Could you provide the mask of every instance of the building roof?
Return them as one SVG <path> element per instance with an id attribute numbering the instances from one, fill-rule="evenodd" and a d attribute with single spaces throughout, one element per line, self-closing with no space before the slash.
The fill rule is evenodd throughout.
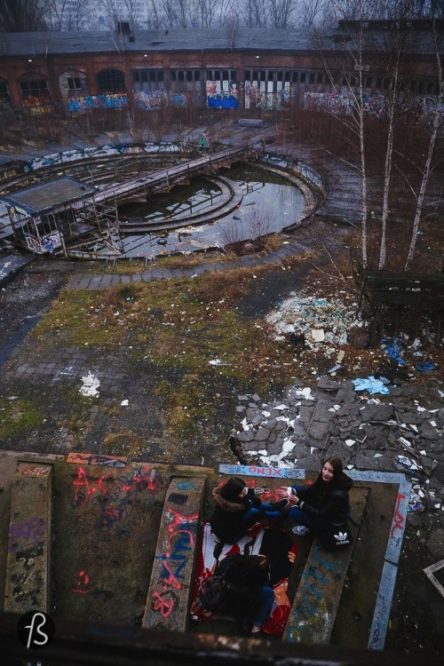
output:
<path id="1" fill-rule="evenodd" d="M 6 202 L 23 210 L 32 215 L 44 212 L 61 205 L 67 203 L 84 198 L 93 194 L 95 189 L 83 183 L 67 177 L 63 177 L 27 188 L 17 191 L 2 198 Z"/>
<path id="2" fill-rule="evenodd" d="M 0 33 L 0 56 L 24 56 L 29 57 L 41 55 L 122 52 L 155 53 L 193 51 L 238 51 L 303 52 L 316 49 L 317 45 L 308 29 L 285 30 L 269 28 L 265 29 L 254 29 L 240 28 L 231 33 L 226 29 L 192 29 L 136 31 L 131 35 L 120 35 L 111 31 Z M 408 28 L 415 36 L 412 42 L 412 51 L 419 53 L 433 53 L 432 29 L 428 23 L 413 22 L 416 29 Z M 322 48 L 329 50 L 342 50 L 350 48 L 350 43 L 345 43 L 341 38 L 345 31 L 353 33 L 353 22 L 345 22 L 324 35 Z M 370 42 L 376 44 L 387 37 L 388 29 L 380 27 L 383 22 L 373 22 L 369 21 L 365 30 Z"/>

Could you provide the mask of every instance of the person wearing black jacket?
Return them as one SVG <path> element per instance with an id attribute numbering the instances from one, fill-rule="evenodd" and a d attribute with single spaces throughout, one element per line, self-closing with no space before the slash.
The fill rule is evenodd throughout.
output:
<path id="1" fill-rule="evenodd" d="M 321 536 L 347 533 L 347 523 L 350 513 L 349 491 L 352 486 L 353 482 L 343 471 L 342 461 L 338 458 L 333 457 L 326 460 L 318 477 L 312 485 L 304 486 L 292 486 L 292 506 L 287 514 L 290 519 L 295 522 L 296 526 L 293 530 L 296 535 L 305 535 L 312 529 Z"/>
<path id="2" fill-rule="evenodd" d="M 221 612 L 239 619 L 245 632 L 253 634 L 258 633 L 269 617 L 273 606 L 274 598 L 274 593 L 269 581 L 269 559 L 263 555 L 242 555 L 238 554 L 223 559 L 216 571 L 216 575 L 222 576 L 226 583 L 226 591 L 216 612 Z"/>
<path id="3" fill-rule="evenodd" d="M 246 534 L 250 526 L 261 520 L 268 519 L 276 519 L 281 517 L 283 507 L 287 504 L 287 500 L 271 503 L 261 502 L 252 488 L 247 487 L 243 479 L 236 477 L 231 477 L 224 485 L 217 487 L 213 490 L 213 498 L 216 506 L 210 519 L 211 529 L 220 542 L 228 544 L 234 544 Z"/>

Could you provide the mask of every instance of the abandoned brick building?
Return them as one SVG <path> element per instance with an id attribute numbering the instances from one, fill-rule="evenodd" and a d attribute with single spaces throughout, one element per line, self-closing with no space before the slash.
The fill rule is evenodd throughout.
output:
<path id="1" fill-rule="evenodd" d="M 237 109 L 250 111 L 280 109 L 296 100 L 337 105 L 342 91 L 357 85 L 359 68 L 363 73 L 363 85 L 370 104 L 375 104 L 390 85 L 387 54 L 396 35 L 403 34 L 402 58 L 400 62 L 401 90 L 424 105 L 430 104 L 438 90 L 433 31 L 444 33 L 444 20 L 433 25 L 427 20 L 416 20 L 401 25 L 386 21 L 351 22 L 342 21 L 329 33 L 316 40 L 306 30 L 209 30 L 131 31 L 129 24 L 120 24 L 115 32 L 66 32 L 4 33 L 0 36 L 0 109 L 22 109 L 34 114 L 57 112 L 75 114 L 96 108 L 123 109 L 135 107 L 149 111 L 167 106 L 184 107 L 188 105 Z M 356 58 L 358 35 L 363 36 L 363 64 L 358 67 Z"/>

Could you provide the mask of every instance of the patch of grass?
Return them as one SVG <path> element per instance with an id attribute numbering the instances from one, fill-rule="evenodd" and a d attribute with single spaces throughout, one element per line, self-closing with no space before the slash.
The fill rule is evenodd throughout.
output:
<path id="1" fill-rule="evenodd" d="M 295 376 L 292 345 L 274 341 L 264 321 L 241 317 L 237 310 L 237 303 L 248 294 L 255 277 L 270 270 L 269 266 L 210 273 L 197 278 L 134 284 L 98 292 L 64 292 L 33 333 L 36 351 L 59 346 L 87 346 L 96 350 L 98 355 L 126 354 L 136 364 L 143 361 L 154 369 L 150 376 L 157 378 L 152 389 L 159 401 L 165 440 L 180 452 L 185 442 L 195 442 L 215 431 L 220 400 L 217 391 L 226 396 L 229 387 L 235 386 L 244 391 L 270 392 L 289 384 Z M 134 455 L 142 446 L 142 441 L 136 433 L 118 428 L 104 440 L 104 449 L 115 454 Z"/>
<path id="2" fill-rule="evenodd" d="M 12 437 L 25 436 L 42 423 L 42 416 L 33 404 L 29 401 L 21 399 L 13 400 L 4 399 L 0 401 L 0 439 L 8 439 Z"/>
<path id="3" fill-rule="evenodd" d="M 103 440 L 103 449 L 105 454 L 124 455 L 137 456 L 143 448 L 145 442 L 139 434 L 127 429 L 122 429 L 121 431 L 108 433 Z"/>

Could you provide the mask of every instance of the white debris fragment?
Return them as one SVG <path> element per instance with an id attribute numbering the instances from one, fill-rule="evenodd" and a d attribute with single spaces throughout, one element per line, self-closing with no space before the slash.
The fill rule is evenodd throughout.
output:
<path id="1" fill-rule="evenodd" d="M 311 329 L 309 333 L 309 338 L 310 336 L 311 341 L 316 342 L 316 343 L 323 342 L 325 338 L 325 333 L 323 329 Z"/>
<path id="2" fill-rule="evenodd" d="M 305 399 L 308 400 L 312 400 L 316 399 L 312 396 L 311 389 L 310 387 L 305 387 L 302 389 L 298 389 L 294 392 L 297 396 L 301 396 Z"/>
<path id="3" fill-rule="evenodd" d="M 99 394 L 100 381 L 93 373 L 89 371 L 87 375 L 82 377 L 82 385 L 79 390 L 79 393 L 85 397 L 97 397 Z"/>
<path id="4" fill-rule="evenodd" d="M 221 359 L 217 358 L 209 361 L 209 365 L 216 366 L 228 366 L 232 364 L 224 362 Z"/>
<path id="5" fill-rule="evenodd" d="M 347 439 L 346 438 L 345 443 L 348 447 L 352 447 L 356 442 L 355 440 L 351 439 Z"/>
<path id="6" fill-rule="evenodd" d="M 295 441 L 294 443 L 290 438 L 284 440 L 282 447 L 282 451 L 285 455 L 286 454 L 292 451 L 296 445 Z"/>
<path id="7" fill-rule="evenodd" d="M 127 399 L 123 399 L 125 400 L 122 400 L 120 404 L 122 405 L 120 406 L 128 406 L 129 404 L 129 400 Z"/>

